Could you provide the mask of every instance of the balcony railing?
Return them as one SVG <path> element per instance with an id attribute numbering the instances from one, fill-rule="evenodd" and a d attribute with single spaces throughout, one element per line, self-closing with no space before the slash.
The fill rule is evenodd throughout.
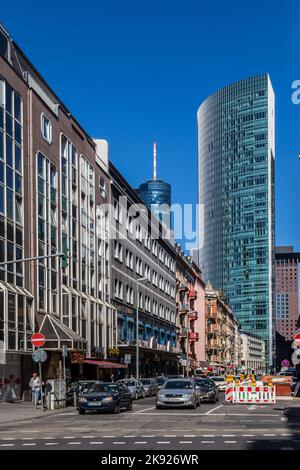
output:
<path id="1" fill-rule="evenodd" d="M 181 302 L 179 304 L 179 312 L 180 314 L 187 313 L 189 310 L 190 309 L 189 304 Z"/>
<path id="2" fill-rule="evenodd" d="M 189 339 L 191 342 L 195 342 L 199 340 L 199 333 L 190 332 L 189 335 Z"/>
<path id="3" fill-rule="evenodd" d="M 197 320 L 198 318 L 198 312 L 194 311 L 195 312 L 190 312 L 188 315 L 188 317 L 190 321 Z"/>

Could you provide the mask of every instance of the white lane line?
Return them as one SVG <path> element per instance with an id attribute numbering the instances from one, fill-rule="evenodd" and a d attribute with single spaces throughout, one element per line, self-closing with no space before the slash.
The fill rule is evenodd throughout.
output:
<path id="1" fill-rule="evenodd" d="M 238 441 L 224 441 L 225 444 L 234 444 Z"/>
<path id="2" fill-rule="evenodd" d="M 145 409 L 139 410 L 141 411 L 137 411 L 133 413 L 131 413 L 135 415 L 136 414 L 140 414 L 149 410 L 152 410 L 157 408 L 153 406 Z"/>
<path id="3" fill-rule="evenodd" d="M 253 434 L 243 434 L 243 437 L 255 437 L 255 435 Z"/>
<path id="4" fill-rule="evenodd" d="M 179 444 L 191 444 L 194 442 L 192 441 L 179 441 Z"/>
<path id="5" fill-rule="evenodd" d="M 91 445 L 99 445 L 103 444 L 103 441 L 92 441 L 88 443 Z"/>
<path id="6" fill-rule="evenodd" d="M 25 443 L 23 444 L 21 445 L 23 446 L 36 446 L 36 443 Z"/>
<path id="7" fill-rule="evenodd" d="M 126 438 L 134 438 L 137 436 L 131 435 L 126 435 L 122 437 Z"/>
<path id="8" fill-rule="evenodd" d="M 81 437 L 84 439 L 92 438 L 92 439 L 96 437 L 97 436 L 91 435 L 85 435 Z"/>
<path id="9" fill-rule="evenodd" d="M 263 434 L 264 437 L 274 437 L 277 435 L 275 434 Z"/>
<path id="10" fill-rule="evenodd" d="M 75 436 L 64 436 L 63 439 L 75 439 Z"/>
<path id="11" fill-rule="evenodd" d="M 6 441 L 7 441 L 10 440 L 8 441 L 16 440 L 16 438 L 7 437 L 5 438 L 1 438 L 1 440 Z"/>
<path id="12" fill-rule="evenodd" d="M 194 438 L 197 436 L 195 435 L 185 435 L 182 437 L 187 438 Z"/>
<path id="13" fill-rule="evenodd" d="M 223 407 L 225 405 L 219 405 L 218 407 L 214 408 L 206 413 L 205 414 L 205 415 L 209 415 L 213 413 L 215 411 Z"/>
<path id="14" fill-rule="evenodd" d="M 121 445 L 125 444 L 125 441 L 114 441 L 113 444 L 116 445 Z"/>
<path id="15" fill-rule="evenodd" d="M 286 434 L 281 434 L 281 436 L 284 436 L 289 437 L 294 435 L 291 433 L 284 433 Z"/>
<path id="16" fill-rule="evenodd" d="M 203 435 L 204 438 L 213 438 L 217 436 L 214 435 Z"/>
<path id="17" fill-rule="evenodd" d="M 249 441 L 246 441 L 246 443 L 254 443 L 257 442 L 253 440 L 251 441 L 247 440 Z"/>
<path id="18" fill-rule="evenodd" d="M 15 444 L 11 444 L 7 443 L 5 444 L 0 444 L 0 447 L 10 447 L 15 446 Z"/>
<path id="19" fill-rule="evenodd" d="M 104 438 L 114 438 L 117 436 L 113 435 L 104 435 L 100 437 Z"/>
<path id="20" fill-rule="evenodd" d="M 135 441 L 134 444 L 139 444 L 137 445 L 142 444 L 147 444 L 147 441 Z"/>
<path id="21" fill-rule="evenodd" d="M 225 438 L 230 437 L 236 437 L 236 435 L 232 434 L 225 434 L 221 436 Z"/>
<path id="22" fill-rule="evenodd" d="M 79 442 L 70 442 L 67 444 L 72 445 L 79 445 L 82 443 L 78 441 Z"/>
<path id="23" fill-rule="evenodd" d="M 157 441 L 157 444 L 162 444 L 160 445 L 166 444 L 170 444 L 170 441 Z"/>
<path id="24" fill-rule="evenodd" d="M 56 442 L 48 442 L 50 443 L 45 443 L 46 446 L 56 445 L 60 445 L 60 443 Z"/>
<path id="25" fill-rule="evenodd" d="M 24 440 L 31 440 L 35 439 L 32 437 L 27 437 L 25 438 L 21 438 L 22 442 Z"/>
<path id="26" fill-rule="evenodd" d="M 215 444 L 215 441 L 201 441 L 201 444 Z"/>
<path id="27" fill-rule="evenodd" d="M 41 431 L 37 430 L 22 430 L 19 432 L 24 433 L 37 433 Z"/>
<path id="28" fill-rule="evenodd" d="M 41 439 L 46 440 L 51 440 L 56 438 L 54 437 L 44 437 Z"/>

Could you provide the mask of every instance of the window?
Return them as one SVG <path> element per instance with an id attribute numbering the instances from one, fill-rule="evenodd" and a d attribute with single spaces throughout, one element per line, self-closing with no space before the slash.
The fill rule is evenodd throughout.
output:
<path id="1" fill-rule="evenodd" d="M 44 113 L 42 113 L 41 116 L 41 131 L 44 139 L 50 144 L 52 141 L 52 123 Z"/>

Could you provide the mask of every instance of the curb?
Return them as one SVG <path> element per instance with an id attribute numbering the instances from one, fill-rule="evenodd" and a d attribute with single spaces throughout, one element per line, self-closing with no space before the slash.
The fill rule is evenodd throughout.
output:
<path id="1" fill-rule="evenodd" d="M 66 411 L 58 410 L 54 412 L 50 413 L 41 412 L 41 410 L 38 410 L 39 415 L 34 415 L 26 417 L 23 417 L 19 419 L 17 418 L 13 420 L 7 421 L 0 421 L 0 427 L 3 425 L 7 425 L 12 424 L 18 422 L 22 422 L 30 420 L 40 419 L 53 416 L 65 414 L 72 414 L 74 410 L 70 411 Z"/>

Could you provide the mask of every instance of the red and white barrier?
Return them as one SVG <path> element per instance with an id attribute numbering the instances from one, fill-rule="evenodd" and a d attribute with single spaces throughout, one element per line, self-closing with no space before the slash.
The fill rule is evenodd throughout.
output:
<path id="1" fill-rule="evenodd" d="M 225 403 L 242 404 L 272 404 L 276 403 L 276 394 L 274 386 L 262 386 L 264 385 L 251 386 L 247 384 L 235 385 L 237 384 L 233 383 L 227 383 L 226 387 L 225 396 Z"/>

